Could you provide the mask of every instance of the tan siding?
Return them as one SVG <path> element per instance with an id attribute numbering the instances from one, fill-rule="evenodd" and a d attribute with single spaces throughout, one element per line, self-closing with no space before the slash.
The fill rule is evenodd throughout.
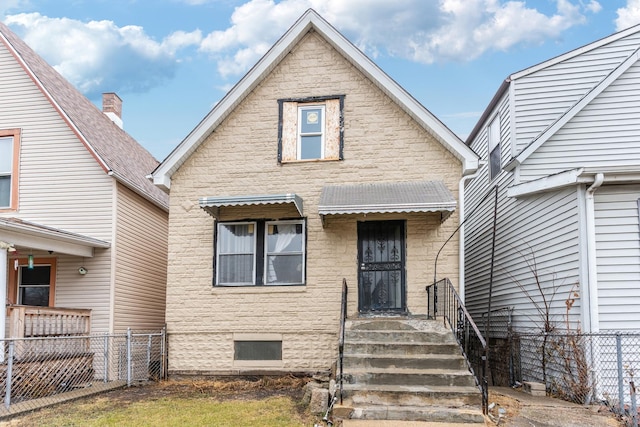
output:
<path id="1" fill-rule="evenodd" d="M 170 248 L 167 299 L 167 321 L 170 335 L 171 371 L 208 370 L 221 372 L 233 369 L 233 332 L 253 333 L 266 331 L 283 335 L 283 370 L 309 370 L 328 369 L 336 353 L 341 281 L 346 278 L 350 287 L 349 315 L 357 312 L 357 220 L 407 219 L 407 266 L 408 306 L 411 313 L 426 313 L 424 286 L 432 280 L 435 254 L 457 225 L 457 213 L 440 225 L 438 214 L 345 216 L 328 219 L 323 229 L 318 213 L 318 202 L 323 185 L 426 180 L 442 180 L 455 196 L 461 172 L 461 163 L 318 36 L 309 34 L 199 148 L 172 178 L 169 243 Z M 198 198 L 205 196 L 273 194 L 296 193 L 304 199 L 304 211 L 307 218 L 307 286 L 214 288 L 212 267 L 214 219 L 198 207 Z M 335 93 L 346 93 L 344 108 L 344 161 L 324 162 L 298 162 L 279 165 L 277 161 L 278 99 L 330 95 Z M 440 255 L 438 277 L 449 277 L 457 283 L 458 242 L 454 238 Z M 253 216 L 276 218 L 292 212 L 263 206 L 253 209 Z"/>
<path id="2" fill-rule="evenodd" d="M 110 291 L 110 250 L 97 250 L 94 258 L 84 258 L 62 255 L 58 255 L 56 289 L 56 299 L 55 303 L 57 307 L 92 309 L 91 333 L 109 333 L 110 319 L 109 303 Z M 77 269 L 83 265 L 88 271 L 86 275 L 80 275 Z"/>
<path id="3" fill-rule="evenodd" d="M 21 128 L 19 207 L 18 212 L 8 212 L 0 215 L 15 217 L 108 241 L 111 241 L 111 199 L 113 179 L 106 174 L 46 98 L 2 44 L 0 44 L 0 73 L 2 80 L 0 87 L 0 129 L 11 128 Z M 92 332 L 106 332 L 109 328 L 110 249 L 96 250 L 96 257 L 83 259 L 54 253 L 58 258 L 56 297 L 56 305 L 61 307 L 88 308 L 93 309 Z M 80 276 L 77 270 L 83 264 L 90 272 L 85 276 Z"/>
<path id="4" fill-rule="evenodd" d="M 4 82 L 0 87 L 0 129 L 11 128 L 21 128 L 19 211 L 5 214 L 101 239 L 110 240 L 111 232 L 110 209 L 111 203 L 112 179 L 104 172 L 57 112 L 1 43 L 0 45 L 0 73 Z"/>
<path id="5" fill-rule="evenodd" d="M 161 210 L 122 185 L 118 185 L 116 241 L 115 297 L 114 312 L 114 331 L 122 331 L 129 327 L 137 329 L 158 329 L 164 325 L 167 245 L 167 213 Z"/>

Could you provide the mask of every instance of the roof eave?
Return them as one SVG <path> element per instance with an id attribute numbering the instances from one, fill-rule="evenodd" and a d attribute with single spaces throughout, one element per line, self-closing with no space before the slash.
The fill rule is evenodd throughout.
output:
<path id="1" fill-rule="evenodd" d="M 473 173 L 479 167 L 479 156 L 463 143 L 461 139 L 433 115 L 339 32 L 310 8 L 296 22 L 225 96 L 210 112 L 152 173 L 153 183 L 167 190 L 170 188 L 170 181 L 173 174 L 227 116 L 265 76 L 269 74 L 295 45 L 312 29 L 317 31 L 337 50 L 398 104 L 462 162 L 463 174 Z"/>

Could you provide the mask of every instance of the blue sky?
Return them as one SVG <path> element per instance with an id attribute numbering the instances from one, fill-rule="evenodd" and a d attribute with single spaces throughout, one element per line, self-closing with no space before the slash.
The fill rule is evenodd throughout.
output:
<path id="1" fill-rule="evenodd" d="M 386 72 L 464 140 L 505 77 L 513 73 L 606 36 L 640 22 L 640 0 L 281 0 L 234 1 L 230 0 L 0 0 L 0 19 L 95 103 L 100 106 L 102 92 L 116 92 L 123 100 L 124 128 L 161 161 L 169 153 L 307 8 L 313 8 L 367 54 Z"/>

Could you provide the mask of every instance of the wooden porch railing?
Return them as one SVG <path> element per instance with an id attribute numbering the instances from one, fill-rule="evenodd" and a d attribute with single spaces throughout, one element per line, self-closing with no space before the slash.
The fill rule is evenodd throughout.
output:
<path id="1" fill-rule="evenodd" d="M 90 334 L 91 320 L 91 309 L 78 309 L 47 307 L 13 305 L 7 307 L 7 312 L 9 323 L 9 338 L 61 337 L 68 336 L 86 336 Z"/>

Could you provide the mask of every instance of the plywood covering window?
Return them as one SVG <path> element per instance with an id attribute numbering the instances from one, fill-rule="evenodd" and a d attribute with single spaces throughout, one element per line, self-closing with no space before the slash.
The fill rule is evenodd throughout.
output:
<path id="1" fill-rule="evenodd" d="M 279 110 L 278 162 L 283 163 L 300 161 L 327 160 L 341 160 L 343 156 L 343 118 L 344 98 L 343 94 L 335 96 L 287 99 L 278 100 Z"/>
<path id="2" fill-rule="evenodd" d="M 20 141 L 20 129 L 11 129 L 9 130 L 0 130 L 0 211 L 5 210 L 17 210 L 18 204 L 18 189 Z"/>
<path id="3" fill-rule="evenodd" d="M 305 280 L 305 220 L 292 220 L 270 221 L 259 220 L 242 222 L 222 222 L 217 224 L 216 249 L 216 285 L 227 286 L 270 285 L 303 285 Z"/>

